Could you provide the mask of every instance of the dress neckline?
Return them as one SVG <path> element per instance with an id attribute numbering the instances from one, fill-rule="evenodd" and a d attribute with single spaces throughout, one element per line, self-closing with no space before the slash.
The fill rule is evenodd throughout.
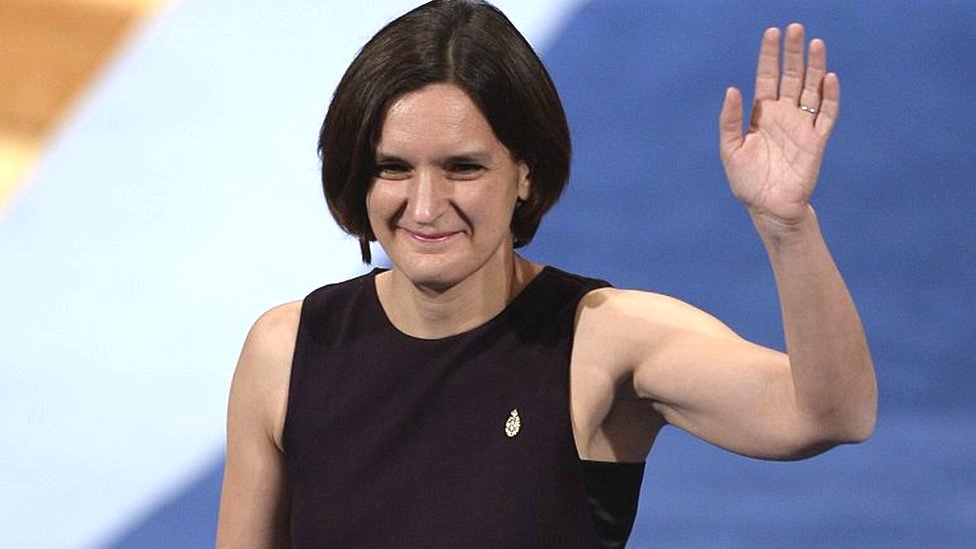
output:
<path id="1" fill-rule="evenodd" d="M 407 339 L 428 344 L 433 344 L 449 342 L 478 334 L 501 322 L 510 315 L 512 311 L 522 306 L 522 302 L 526 302 L 540 283 L 540 279 L 553 275 L 553 268 L 545 264 L 540 271 L 530 280 L 523 287 L 501 311 L 481 324 L 458 333 L 439 338 L 425 338 L 411 335 L 401 330 L 392 322 L 380 301 L 376 285 L 376 276 L 391 269 L 377 267 L 367 274 L 367 288 L 370 304 L 381 319 L 384 328 Z"/>

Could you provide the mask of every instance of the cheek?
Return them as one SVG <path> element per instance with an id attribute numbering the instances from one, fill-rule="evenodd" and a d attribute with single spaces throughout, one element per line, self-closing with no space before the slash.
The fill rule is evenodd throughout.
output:
<path id="1" fill-rule="evenodd" d="M 366 195 L 366 207 L 367 215 L 371 222 L 375 222 L 378 218 L 388 215 L 391 205 L 395 203 L 395 199 L 388 188 L 380 183 L 375 183 L 370 188 Z"/>
<path id="2" fill-rule="evenodd" d="M 514 211 L 517 196 L 514 192 L 497 190 L 493 192 L 480 193 L 477 197 L 472 196 L 462 202 L 459 200 L 466 215 L 472 223 L 484 227 L 492 227 L 494 231 L 503 232 L 508 231 Z"/>

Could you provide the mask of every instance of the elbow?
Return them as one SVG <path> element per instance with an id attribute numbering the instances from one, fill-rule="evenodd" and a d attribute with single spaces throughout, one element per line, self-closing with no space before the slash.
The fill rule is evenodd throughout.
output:
<path id="1" fill-rule="evenodd" d="M 840 417 L 835 416 L 828 418 L 823 417 L 815 421 L 806 422 L 806 428 L 799 429 L 781 451 L 777 459 L 787 461 L 801 460 L 814 457 L 840 445 L 857 444 L 867 441 L 873 434 L 876 421 L 876 408 L 871 408 L 853 416 L 847 415 Z"/>
<path id="2" fill-rule="evenodd" d="M 861 443 L 867 441 L 873 434 L 876 423 L 877 417 L 876 409 L 872 409 L 870 412 L 862 414 L 861 416 L 848 424 L 841 434 L 840 443 L 853 444 Z"/>
<path id="3" fill-rule="evenodd" d="M 878 401 L 876 384 L 872 383 L 871 387 L 850 411 L 834 422 L 834 427 L 842 443 L 851 444 L 866 442 L 873 434 L 877 420 Z"/>
<path id="4" fill-rule="evenodd" d="M 848 415 L 841 418 L 836 417 L 819 421 L 815 426 L 811 428 L 798 450 L 801 457 L 812 457 L 839 445 L 859 444 L 868 440 L 873 434 L 876 422 L 876 412 L 873 408 L 854 415 Z"/>
<path id="5" fill-rule="evenodd" d="M 877 420 L 878 401 L 876 384 L 872 376 L 871 382 L 860 389 L 849 393 L 845 399 L 836 401 L 831 405 L 815 410 L 807 410 L 804 433 L 809 446 L 826 448 L 846 444 L 858 444 L 866 441 L 873 435 Z"/>

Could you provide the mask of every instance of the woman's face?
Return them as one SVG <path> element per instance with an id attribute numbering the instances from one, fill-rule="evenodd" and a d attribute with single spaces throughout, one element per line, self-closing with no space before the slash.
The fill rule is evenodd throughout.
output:
<path id="1" fill-rule="evenodd" d="M 481 275 L 497 276 L 512 251 L 511 217 L 518 198 L 527 199 L 529 195 L 529 172 L 526 164 L 515 162 L 507 148 L 497 139 L 486 119 L 464 91 L 451 84 L 434 84 L 398 97 L 386 112 L 376 153 L 377 170 L 367 196 L 367 211 L 372 230 L 396 269 L 416 284 L 434 289 L 445 289 L 471 277 Z"/>

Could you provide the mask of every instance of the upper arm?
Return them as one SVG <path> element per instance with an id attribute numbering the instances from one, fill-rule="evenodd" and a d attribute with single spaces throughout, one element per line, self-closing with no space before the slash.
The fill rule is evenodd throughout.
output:
<path id="1" fill-rule="evenodd" d="M 287 399 L 288 386 L 301 303 L 295 302 L 272 309 L 259 318 L 249 332 L 240 356 L 231 385 L 227 422 L 227 449 L 217 534 L 217 547 L 250 548 L 288 547 L 287 498 L 283 456 L 280 441 Z"/>
<path id="2" fill-rule="evenodd" d="M 748 456 L 771 459 L 797 458 L 814 451 L 808 423 L 798 411 L 788 357 L 784 353 L 749 342 L 708 313 L 673 298 L 644 292 L 611 289 L 602 291 L 601 304 L 591 310 L 590 326 L 603 331 L 610 359 L 632 379 L 635 393 L 648 401 L 667 422 L 721 447 Z"/>

